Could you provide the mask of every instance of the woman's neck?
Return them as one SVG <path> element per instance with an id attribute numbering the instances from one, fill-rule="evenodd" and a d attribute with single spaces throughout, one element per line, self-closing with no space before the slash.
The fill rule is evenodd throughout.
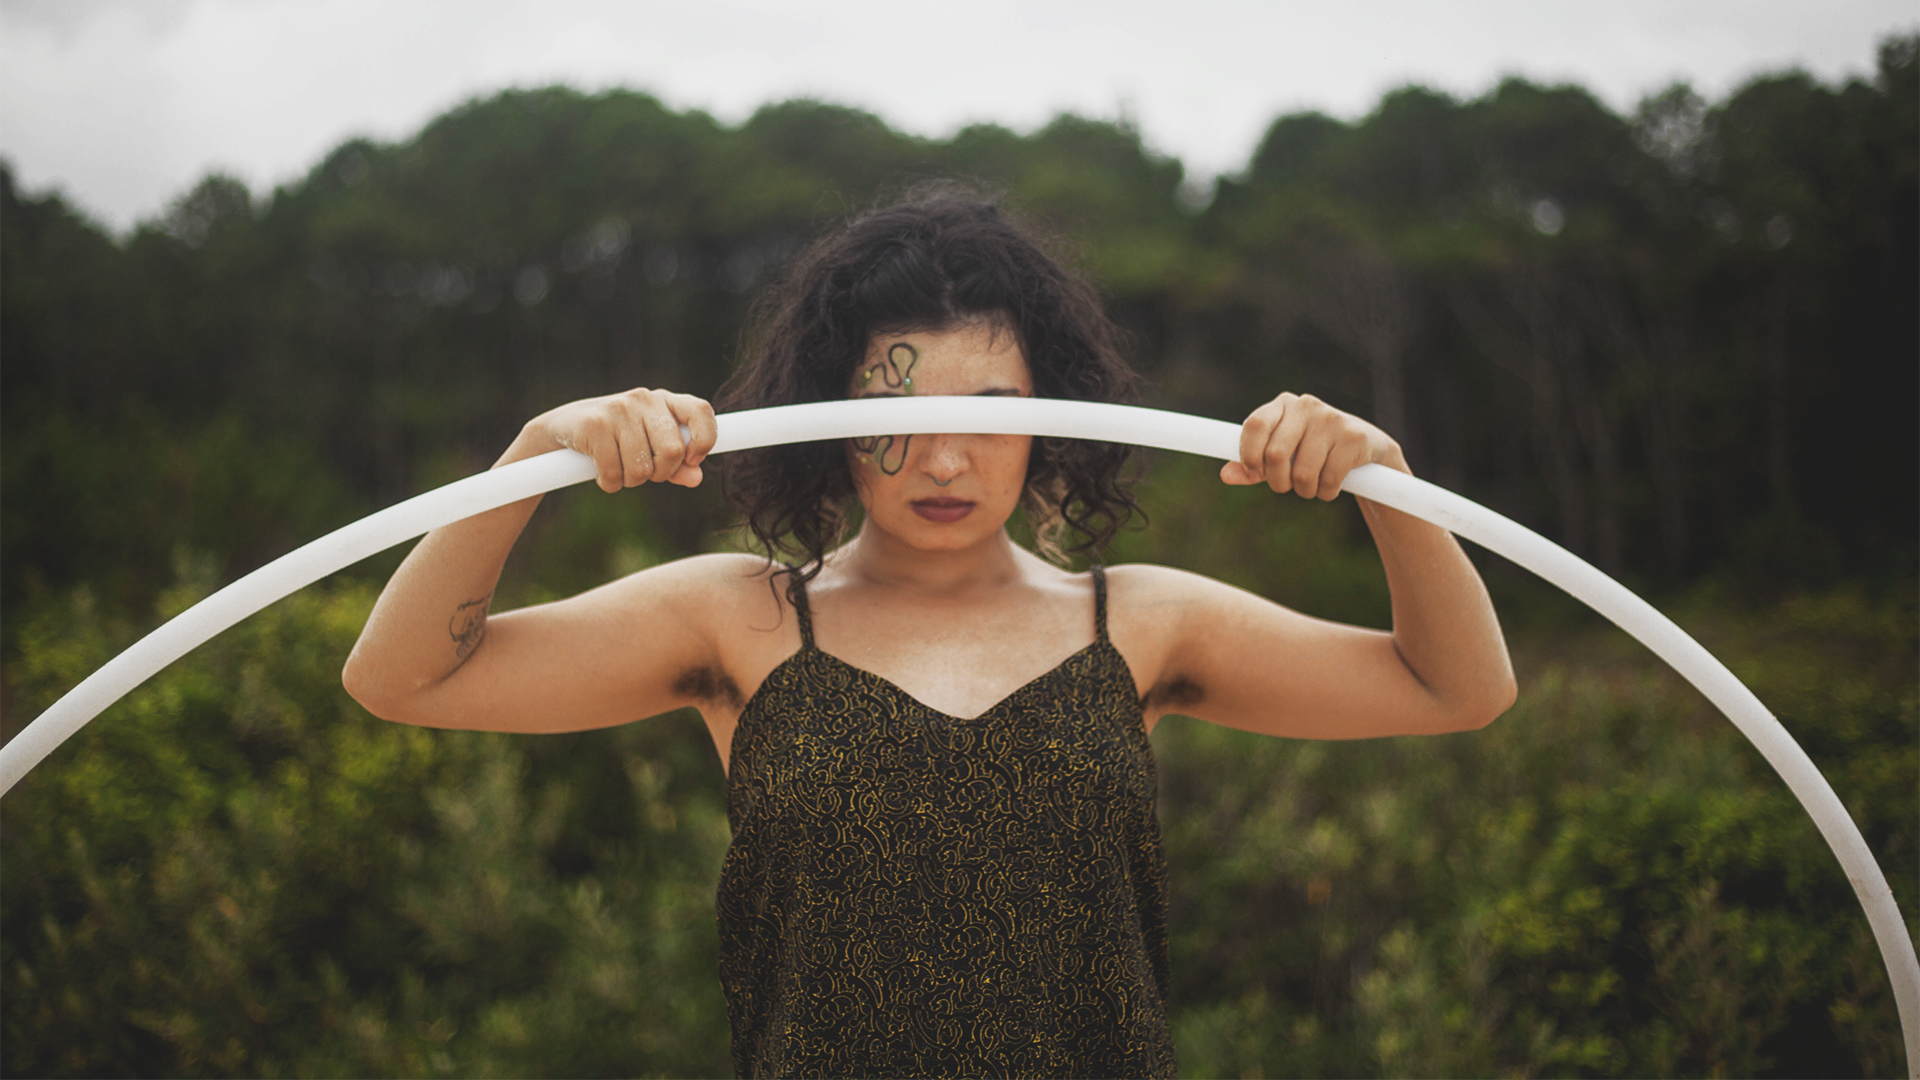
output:
<path id="1" fill-rule="evenodd" d="M 1024 562 L 1033 558 L 1000 529 L 965 549 L 929 550 L 911 546 L 867 521 L 854 540 L 835 552 L 828 565 L 856 583 L 931 595 L 945 595 L 1008 584 L 1023 577 Z"/>

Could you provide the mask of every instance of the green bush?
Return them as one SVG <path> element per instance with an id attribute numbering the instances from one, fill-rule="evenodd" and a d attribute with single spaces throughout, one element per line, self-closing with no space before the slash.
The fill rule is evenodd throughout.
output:
<path id="1" fill-rule="evenodd" d="M 1157 735 L 1175 906 L 1176 1040 L 1188 1075 L 1886 1075 L 1903 1068 L 1898 1022 L 1881 958 L 1846 879 L 1804 812 L 1756 752 L 1696 694 L 1608 632 L 1547 645 L 1586 654 L 1580 663 L 1523 656 L 1523 696 L 1512 712 L 1482 733 L 1349 744 L 1276 741 L 1172 718 Z M 1845 592 L 1791 600 L 1773 611 L 1693 620 L 1813 754 L 1855 815 L 1914 926 L 1920 785 L 1911 600 L 1875 603 Z"/>
<path id="2" fill-rule="evenodd" d="M 164 671 L 70 741 L 7 796 L 0 870 L 0 1067 L 20 1075 L 720 1075 L 729 1067 L 711 899 L 727 837 L 722 779 L 703 726 L 689 713 L 597 733 L 533 738 L 419 730 L 371 719 L 341 692 L 337 672 L 372 603 L 370 586 L 349 582 L 297 593 Z M 1173 892 L 1173 1025 L 1188 1075 L 1887 1074 L 1902 1068 L 1898 1026 L 1881 960 L 1845 879 L 1803 812 L 1757 754 L 1697 696 L 1620 634 L 1561 621 L 1515 641 L 1524 693 L 1512 712 L 1482 733 L 1349 743 L 1272 740 L 1172 717 L 1155 734 Z M 1834 783 L 1884 865 L 1904 912 L 1920 911 L 1920 762 L 1912 589 L 1882 600 L 1845 587 L 1759 607 L 1707 586 L 1676 610 L 1779 714 Z M 1133 557 L 1175 558 L 1186 544 L 1223 576 L 1314 610 L 1361 619 L 1382 615 L 1384 596 L 1348 512 L 1178 481 L 1152 488 L 1153 531 L 1129 537 Z M 133 639 L 133 627 L 81 588 L 11 613 L 6 713 L 28 718 Z M 587 500 L 559 507 L 560 531 L 614 569 L 652 557 L 635 503 Z M 179 611 L 217 582 L 211 562 L 183 557 L 155 615 Z"/>
<path id="3" fill-rule="evenodd" d="M 351 584 L 292 596 L 165 671 L 76 736 L 7 796 L 3 890 L 4 1070 L 11 1075 L 505 1075 L 720 1074 L 727 1069 L 725 1014 L 716 982 L 711 893 L 726 839 L 723 798 L 705 728 L 685 715 L 590 735 L 527 739 L 411 728 L 373 720 L 341 692 L 337 670 L 372 604 L 369 589 Z M 83 590 L 26 618 L 8 675 L 10 712 L 31 715 L 130 640 L 126 628 L 102 616 Z M 165 595 L 162 616 L 204 593 L 208 575 L 189 569 L 190 582 Z"/>

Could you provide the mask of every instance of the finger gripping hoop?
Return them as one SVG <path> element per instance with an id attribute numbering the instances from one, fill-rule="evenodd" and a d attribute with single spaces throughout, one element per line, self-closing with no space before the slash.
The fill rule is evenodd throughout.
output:
<path id="1" fill-rule="evenodd" d="M 1617 582 L 1550 540 L 1463 497 L 1381 465 L 1366 465 L 1348 474 L 1345 490 L 1429 521 L 1525 567 L 1590 606 L 1650 648 L 1711 700 L 1761 752 L 1799 799 L 1836 855 L 1860 900 L 1888 968 L 1901 1022 L 1910 1075 L 1920 1057 L 1920 973 L 1911 938 L 1882 872 L 1854 822 L 1822 774 L 1779 722 L 1728 669 L 1664 615 Z M 177 658 L 246 616 L 325 575 L 427 531 L 508 503 L 595 477 L 592 459 L 565 449 L 479 474 L 402 502 L 329 534 L 235 581 L 151 632 L 62 697 L 0 751 L 0 794 L 101 711 Z M 1238 425 L 1159 410 L 1052 399 L 921 397 L 866 399 L 779 407 L 720 415 L 715 453 L 826 439 L 933 433 L 1015 434 L 1126 443 L 1229 460 L 1239 458 Z"/>

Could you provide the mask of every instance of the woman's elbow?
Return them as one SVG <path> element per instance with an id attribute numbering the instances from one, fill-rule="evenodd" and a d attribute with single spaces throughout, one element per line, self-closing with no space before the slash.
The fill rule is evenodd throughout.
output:
<path id="1" fill-rule="evenodd" d="M 1517 685 L 1510 672 L 1471 686 L 1458 686 L 1447 692 L 1430 692 L 1430 710 L 1419 730 L 1432 734 L 1447 734 L 1477 731 L 1485 728 L 1511 708 L 1517 699 Z"/>
<path id="2" fill-rule="evenodd" d="M 364 661 L 357 652 L 351 654 L 343 667 L 341 676 L 343 688 L 367 712 L 380 719 L 396 722 L 407 722 L 404 708 L 393 693 L 389 680 L 383 679 L 375 666 Z"/>
<path id="3" fill-rule="evenodd" d="M 1517 681 L 1509 670 L 1496 680 L 1492 680 L 1488 686 L 1460 711 L 1458 731 L 1471 731 L 1484 729 L 1513 707 L 1518 697 Z"/>
<path id="4" fill-rule="evenodd" d="M 342 670 L 341 677 L 342 685 L 349 696 L 370 713 L 376 716 L 381 716 L 382 711 L 379 707 L 379 699 L 376 685 L 363 665 L 356 663 L 356 659 L 350 656 Z"/>

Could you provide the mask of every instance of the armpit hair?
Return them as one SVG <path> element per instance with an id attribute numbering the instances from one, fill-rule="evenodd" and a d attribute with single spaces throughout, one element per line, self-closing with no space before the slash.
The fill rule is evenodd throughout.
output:
<path id="1" fill-rule="evenodd" d="M 722 704 L 735 709 L 741 708 L 745 703 L 736 683 L 724 671 L 714 667 L 695 667 L 682 672 L 673 685 L 674 693 L 699 701 Z"/>
<path id="2" fill-rule="evenodd" d="M 1153 706 L 1175 710 L 1199 704 L 1205 697 L 1204 689 L 1200 684 L 1184 677 L 1176 677 L 1173 681 L 1154 688 L 1147 694 L 1147 703 Z"/>

